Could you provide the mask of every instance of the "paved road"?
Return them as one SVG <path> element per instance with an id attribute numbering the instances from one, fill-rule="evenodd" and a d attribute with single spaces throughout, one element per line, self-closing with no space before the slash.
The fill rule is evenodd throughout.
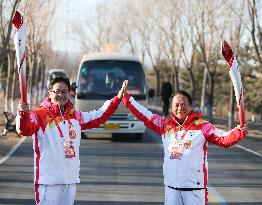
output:
<path id="1" fill-rule="evenodd" d="M 78 187 L 75 205 L 124 205 L 163 205 L 164 192 L 162 184 L 163 180 L 162 173 L 163 154 L 160 139 L 157 135 L 148 130 L 145 135 L 143 141 L 127 140 L 113 140 L 110 138 L 104 138 L 98 137 L 81 141 L 81 183 Z M 258 155 L 253 154 L 235 146 L 229 149 L 218 148 L 214 146 L 209 146 L 209 197 L 210 205 L 255 205 L 262 204 L 262 157 Z M 26 205 L 33 204 L 33 161 L 32 157 L 33 153 L 31 140 L 27 139 L 6 162 L 0 165 L 0 205 Z M 241 145 L 248 146 L 260 153 L 262 142 L 247 138 Z"/>

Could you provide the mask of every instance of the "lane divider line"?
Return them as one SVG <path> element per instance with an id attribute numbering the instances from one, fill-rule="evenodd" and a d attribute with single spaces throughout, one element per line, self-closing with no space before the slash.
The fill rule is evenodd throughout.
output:
<path id="1" fill-rule="evenodd" d="M 219 204 L 220 205 L 228 205 L 225 201 L 216 190 L 214 187 L 210 186 L 208 186 L 208 193 L 209 193 L 208 195 L 212 194 L 215 198 L 216 198 L 214 202 L 218 202 Z M 210 200 L 209 202 L 211 202 Z"/>
<path id="2" fill-rule="evenodd" d="M 252 150 L 240 145 L 234 145 L 237 147 L 251 153 L 260 157 L 262 157 L 262 154 L 261 154 L 257 152 Z"/>
<path id="3" fill-rule="evenodd" d="M 27 137 L 22 137 L 20 141 L 6 154 L 6 156 L 1 159 L 0 160 L 0 165 L 6 161 L 16 150 L 25 140 Z"/>

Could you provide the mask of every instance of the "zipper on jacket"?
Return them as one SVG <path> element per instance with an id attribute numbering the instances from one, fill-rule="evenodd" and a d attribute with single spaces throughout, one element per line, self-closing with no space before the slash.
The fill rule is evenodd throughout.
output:
<path id="1" fill-rule="evenodd" d="M 64 112 L 61 111 L 63 110 L 61 110 L 59 105 L 59 109 L 61 117 L 63 121 L 63 124 L 65 124 L 64 116 Z"/>

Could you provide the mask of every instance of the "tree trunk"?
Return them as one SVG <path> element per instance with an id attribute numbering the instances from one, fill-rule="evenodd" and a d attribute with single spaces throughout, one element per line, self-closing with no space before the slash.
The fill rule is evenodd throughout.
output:
<path id="1" fill-rule="evenodd" d="M 12 76 L 11 93 L 11 111 L 15 116 L 16 114 L 16 109 L 15 105 L 16 99 L 16 89 L 17 91 L 16 82 L 18 74 L 16 67 L 17 66 L 16 61 L 15 51 L 13 51 L 12 53 L 13 61 L 12 59 L 13 64 L 12 69 L 13 67 L 12 72 L 13 75 Z"/>
<path id="2" fill-rule="evenodd" d="M 16 114 L 16 107 L 14 106 L 16 106 L 15 102 L 16 104 L 16 87 L 17 73 L 15 72 L 13 72 L 12 88 L 11 95 L 11 112 L 14 114 Z"/>
<path id="3" fill-rule="evenodd" d="M 43 58 L 41 62 L 41 67 L 40 71 L 41 73 L 39 77 L 41 78 L 39 78 L 40 80 L 40 90 L 38 98 L 38 104 L 42 101 L 45 96 L 46 84 L 45 77 L 46 69 Z"/>
<path id="4" fill-rule="evenodd" d="M 160 73 L 158 70 L 156 73 L 157 87 L 157 96 L 161 95 L 160 94 Z"/>
<path id="5" fill-rule="evenodd" d="M 40 68 L 41 64 L 41 60 L 39 56 L 37 59 L 36 67 L 35 78 L 36 79 L 35 84 L 35 89 L 34 102 L 33 100 L 34 104 L 34 105 L 38 104 L 38 97 L 40 93 L 41 85 L 40 87 L 41 83 L 40 80 L 41 70 L 40 72 L 41 66 Z"/>
<path id="6" fill-rule="evenodd" d="M 177 69 L 175 66 L 174 71 L 174 82 L 173 84 L 174 88 L 174 92 L 175 91 L 179 90 L 179 74 Z"/>
<path id="7" fill-rule="evenodd" d="M 195 107 L 195 82 L 194 75 L 192 71 L 192 69 L 188 69 L 190 82 L 191 90 L 191 98 L 192 96 L 193 107 Z"/>
<path id="8" fill-rule="evenodd" d="M 1 55 L 0 58 L 2 62 L 0 64 L 0 78 L 1 78 L 5 77 L 6 79 L 6 80 L 0 80 L 0 89 L 3 93 L 5 98 L 6 92 L 4 91 L 6 91 L 7 76 L 8 68 L 7 70 L 8 66 L 8 58 L 7 53 L 5 50 L 5 54 L 3 49 L 1 49 L 3 53 L 0 54 Z"/>
<path id="9" fill-rule="evenodd" d="M 261 100 L 260 113 L 260 130 L 262 133 L 262 100 Z"/>
<path id="10" fill-rule="evenodd" d="M 207 74 L 207 69 L 205 66 L 204 73 L 202 84 L 201 100 L 201 104 L 200 107 L 204 116 L 205 112 L 206 113 L 205 109 L 206 105 L 205 98 L 206 94 L 206 90 Z"/>
<path id="11" fill-rule="evenodd" d="M 32 107 L 34 100 L 33 102 L 34 98 L 33 100 L 33 94 L 36 88 L 36 81 L 37 81 L 35 77 L 36 77 L 36 54 L 37 53 L 33 52 L 30 57 L 29 59 L 30 59 L 28 63 L 30 70 L 29 69 L 28 83 L 28 87 L 27 91 L 28 89 L 29 99 L 29 103 Z"/>
<path id="12" fill-rule="evenodd" d="M 209 72 L 207 72 L 208 76 L 208 100 L 207 113 L 207 117 L 209 122 L 213 123 L 213 103 L 214 99 L 213 101 L 214 91 L 214 80 L 212 74 Z"/>
<path id="13" fill-rule="evenodd" d="M 7 51 L 5 47 L 2 47 L 0 50 L 0 78 L 4 76 L 7 72 L 6 67 L 7 69 L 8 60 Z"/>
<path id="14" fill-rule="evenodd" d="M 7 23 L 8 25 L 6 26 L 7 28 L 6 32 L 3 32 L 4 34 L 1 33 L 2 47 L 0 51 L 0 57 L 1 55 L 0 62 L 0 77 L 2 77 L 3 72 L 5 68 L 4 66 L 5 64 L 5 60 L 7 60 L 8 59 L 4 57 L 6 57 L 8 52 L 7 51 L 10 43 L 10 39 L 12 30 L 12 19 L 17 8 L 20 2 L 20 0 L 15 0 L 15 2 L 13 4 L 12 9 L 9 16 L 9 22 Z M 4 1 L 1 1 L 1 5 L 2 3 Z"/>
<path id="15" fill-rule="evenodd" d="M 11 81 L 11 74 L 12 60 L 11 53 L 9 53 L 8 58 L 7 74 L 6 83 L 6 89 L 5 93 L 6 91 L 5 100 L 5 111 L 8 111 L 9 113 L 10 109 L 10 101 L 9 103 L 10 99 Z"/>

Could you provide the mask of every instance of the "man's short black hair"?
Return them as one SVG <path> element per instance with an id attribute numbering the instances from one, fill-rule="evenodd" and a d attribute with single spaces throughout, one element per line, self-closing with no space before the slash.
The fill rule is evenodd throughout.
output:
<path id="1" fill-rule="evenodd" d="M 170 104 L 172 104 L 172 100 L 174 96 L 178 95 L 182 95 L 186 97 L 187 98 L 190 105 L 191 107 L 192 105 L 192 98 L 190 94 L 184 90 L 178 90 L 170 96 Z"/>
<path id="2" fill-rule="evenodd" d="M 66 84 L 68 88 L 69 91 L 70 89 L 70 80 L 67 78 L 59 76 L 56 77 L 50 81 L 48 88 L 48 90 L 52 90 L 54 84 L 57 83 L 61 83 L 61 82 Z"/>

